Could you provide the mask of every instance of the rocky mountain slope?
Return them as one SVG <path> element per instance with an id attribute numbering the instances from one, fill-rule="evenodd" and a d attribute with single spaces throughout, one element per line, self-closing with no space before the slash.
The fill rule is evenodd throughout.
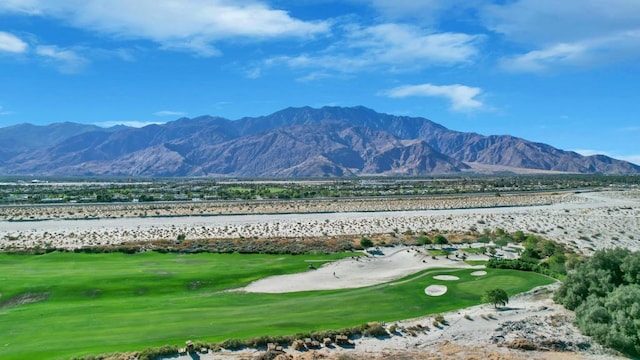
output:
<path id="1" fill-rule="evenodd" d="M 267 116 L 235 120 L 206 116 L 190 119 L 184 118 L 161 125 L 151 125 L 141 128 L 120 127 L 105 129 L 93 126 L 68 123 L 56 124 L 43 127 L 24 125 L 0 129 L 0 174 L 31 175 L 124 176 L 231 176 L 254 177 L 305 177 L 379 175 L 425 175 L 470 172 L 491 167 L 516 171 L 625 174 L 640 174 L 640 166 L 600 155 L 588 157 L 510 136 L 487 136 L 450 130 L 427 119 L 384 114 L 362 107 L 326 107 L 319 109 L 304 107 L 286 109 Z"/>

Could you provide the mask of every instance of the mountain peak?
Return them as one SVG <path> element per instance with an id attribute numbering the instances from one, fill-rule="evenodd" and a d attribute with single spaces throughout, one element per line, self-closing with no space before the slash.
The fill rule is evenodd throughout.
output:
<path id="1" fill-rule="evenodd" d="M 512 171 L 581 173 L 640 174 L 640 166 L 601 155 L 588 157 L 507 135 L 483 135 L 453 131 L 424 118 L 383 114 L 362 106 L 347 107 L 327 106 L 318 109 L 306 106 L 287 108 L 266 116 L 242 118 L 234 121 L 206 115 L 193 118 L 181 118 L 171 122 L 142 128 L 119 128 L 103 129 L 90 125 L 66 123 L 43 127 L 17 126 L 0 129 L 0 149 L 9 149 L 0 153 L 0 174 L 127 176 L 133 173 L 142 176 L 236 176 L 254 177 L 393 175 L 412 175 L 448 174 L 508 168 Z"/>

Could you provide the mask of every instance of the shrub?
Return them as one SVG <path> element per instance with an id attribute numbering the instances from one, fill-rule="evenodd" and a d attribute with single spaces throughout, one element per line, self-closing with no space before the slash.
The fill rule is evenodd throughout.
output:
<path id="1" fill-rule="evenodd" d="M 225 349 L 229 349 L 231 350 L 238 349 L 242 348 L 246 346 L 245 342 L 239 339 L 227 339 L 220 344 L 221 347 Z"/>
<path id="2" fill-rule="evenodd" d="M 437 234 L 434 238 L 434 243 L 440 245 L 444 245 L 449 244 L 449 242 L 447 238 L 443 235 L 441 234 Z"/>
<path id="3" fill-rule="evenodd" d="M 432 244 L 432 240 L 426 236 L 423 235 L 418 238 L 418 244 L 421 245 L 428 245 Z"/>
<path id="4" fill-rule="evenodd" d="M 365 237 L 364 237 L 360 239 L 360 245 L 364 248 L 368 248 L 373 246 L 373 241 Z"/>
<path id="5" fill-rule="evenodd" d="M 568 274 L 565 280 L 555 294 L 554 299 L 569 309 L 575 309 L 578 328 L 584 333 L 593 337 L 596 341 L 632 356 L 640 356 L 640 309 L 638 305 L 640 294 L 640 253 L 619 248 L 596 251 L 586 262 L 577 264 L 574 271 Z"/>
<path id="6" fill-rule="evenodd" d="M 479 243 L 488 243 L 492 240 L 489 237 L 485 236 L 481 237 L 476 241 Z"/>
<path id="7" fill-rule="evenodd" d="M 368 336 L 375 337 L 379 337 L 383 336 L 388 335 L 387 331 L 386 330 L 381 324 L 376 322 L 377 323 L 372 323 L 367 325 L 363 331 L 363 335 Z"/>

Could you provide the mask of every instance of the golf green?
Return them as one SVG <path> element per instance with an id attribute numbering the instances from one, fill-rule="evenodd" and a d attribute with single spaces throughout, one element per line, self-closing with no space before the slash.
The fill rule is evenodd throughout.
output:
<path id="1" fill-rule="evenodd" d="M 178 255 L 148 252 L 139 254 L 94 254 L 52 253 L 44 255 L 0 255 L 0 359 L 64 359 L 76 356 L 114 352 L 141 350 L 148 347 L 182 343 L 186 340 L 221 341 L 231 338 L 247 338 L 265 335 L 287 335 L 303 332 L 344 328 L 370 321 L 391 321 L 446 311 L 478 304 L 483 293 L 490 288 L 501 287 L 511 295 L 555 281 L 539 274 L 508 270 L 488 269 L 486 276 L 470 276 L 474 270 L 429 269 L 396 282 L 355 289 L 274 294 L 260 294 L 224 291 L 244 286 L 257 279 L 272 275 L 308 271 L 308 260 L 331 261 L 354 254 L 308 255 L 206 254 Z M 437 297 L 425 296 L 424 288 L 433 284 L 444 284 L 449 288 L 445 295 Z M 457 281 L 440 281 L 424 275 L 443 272 L 461 278 Z"/>

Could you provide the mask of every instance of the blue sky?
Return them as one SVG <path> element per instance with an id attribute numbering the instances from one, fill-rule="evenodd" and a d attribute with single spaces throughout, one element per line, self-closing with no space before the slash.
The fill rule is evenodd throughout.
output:
<path id="1" fill-rule="evenodd" d="M 366 106 L 380 112 L 426 117 L 449 128 L 486 134 L 509 134 L 586 154 L 601 153 L 640 164 L 640 0 L 341 0 L 1 0 L 0 5 L 0 127 L 21 123 L 43 124 L 66 121 L 104 125 L 157 123 L 206 114 L 230 118 L 265 115 L 290 106 Z"/>

